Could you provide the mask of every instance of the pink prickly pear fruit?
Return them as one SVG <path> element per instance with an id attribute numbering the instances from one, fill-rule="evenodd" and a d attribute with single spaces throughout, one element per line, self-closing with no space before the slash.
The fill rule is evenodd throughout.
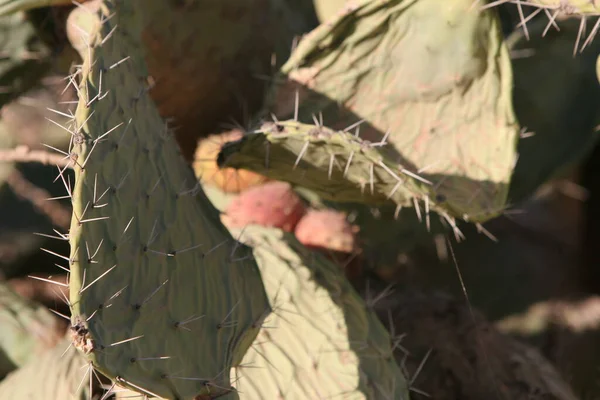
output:
<path id="1" fill-rule="evenodd" d="M 354 253 L 358 248 L 358 242 L 357 235 L 359 227 L 348 222 L 345 213 L 332 210 L 319 210 L 311 209 L 304 215 L 295 228 L 295 234 L 298 240 L 306 246 L 311 248 L 315 248 L 342 253 Z"/>
<path id="2" fill-rule="evenodd" d="M 232 201 L 226 209 L 222 219 L 227 226 L 241 228 L 247 225 L 252 224 L 278 228 L 288 232 L 292 232 L 299 221 L 305 213 L 306 209 L 304 204 L 300 198 L 293 190 L 289 183 L 277 181 L 271 181 L 259 186 L 255 186 L 244 191 L 236 198 Z"/>

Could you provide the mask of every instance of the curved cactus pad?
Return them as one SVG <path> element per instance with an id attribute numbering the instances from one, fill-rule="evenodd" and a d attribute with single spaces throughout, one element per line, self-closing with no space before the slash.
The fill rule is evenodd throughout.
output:
<path id="1" fill-rule="evenodd" d="M 476 201 L 466 202 L 465 198 L 475 190 L 468 180 L 454 180 L 454 186 L 435 184 L 431 176 L 414 172 L 393 161 L 389 146 L 365 141 L 350 133 L 342 131 L 334 131 L 329 128 L 289 121 L 266 124 L 257 132 L 246 135 L 243 139 L 225 144 L 221 151 L 218 162 L 222 166 L 249 169 L 274 179 L 287 181 L 317 192 L 323 199 L 340 202 L 353 202 L 379 205 L 393 202 L 400 206 L 413 206 L 422 199 L 425 205 L 416 204 L 425 212 L 432 210 L 455 217 L 469 216 L 471 221 L 479 221 L 494 217 L 501 207 L 491 211 Z"/>
<path id="2" fill-rule="evenodd" d="M 64 328 L 52 314 L 43 306 L 22 298 L 5 284 L 0 283 L 0 377 L 21 366 L 31 359 L 37 358 L 41 352 L 54 346 L 64 334 Z"/>
<path id="3" fill-rule="evenodd" d="M 338 131 L 363 121 L 357 133 L 364 139 L 377 143 L 389 132 L 388 140 L 394 151 L 394 161 L 415 172 L 422 171 L 435 178 L 432 182 L 440 188 L 472 218 L 482 219 L 470 214 L 494 214 L 505 205 L 512 168 L 515 162 L 519 127 L 512 108 L 512 73 L 509 54 L 502 40 L 502 34 L 495 10 L 479 12 L 472 6 L 473 0 L 456 0 L 440 6 L 437 0 L 375 0 L 356 2 L 337 17 L 320 26 L 303 38 L 289 60 L 281 69 L 281 83 L 276 85 L 268 102 L 278 119 L 291 119 L 296 114 L 299 121 L 311 121 L 314 115 L 322 114 L 324 124 Z"/>
<path id="4" fill-rule="evenodd" d="M 86 368 L 87 360 L 69 343 L 71 339 L 65 338 L 54 347 L 33 359 L 24 366 L 11 374 L 0 383 L 0 399 L 33 399 L 37 398 L 56 399 L 87 400 L 92 398 L 89 392 L 89 378 L 92 373 L 91 368 Z"/>
<path id="5" fill-rule="evenodd" d="M 84 352 L 98 370 L 121 385 L 151 395 L 173 399 L 188 399 L 205 396 L 237 398 L 230 384 L 230 369 L 238 364 L 256 336 L 270 307 L 258 269 L 249 249 L 235 241 L 221 223 L 217 212 L 205 196 L 148 94 L 146 69 L 140 44 L 140 19 L 136 9 L 140 2 L 106 0 L 87 20 L 90 48 L 81 52 L 84 61 L 81 70 L 80 96 L 74 123 L 70 128 L 73 135 L 72 157 L 77 181 L 72 191 L 73 215 L 70 233 L 70 297 L 75 345 Z"/>
<path id="6" fill-rule="evenodd" d="M 232 233 L 240 235 L 240 240 L 252 247 L 274 310 L 251 348 L 236 371 L 237 385 L 241 399 L 270 399 L 283 398 L 292 400 L 338 398 L 365 399 L 409 399 L 406 379 L 394 359 L 390 336 L 375 315 L 353 289 L 338 266 L 319 255 L 308 250 L 290 234 L 277 229 L 253 225 Z"/>

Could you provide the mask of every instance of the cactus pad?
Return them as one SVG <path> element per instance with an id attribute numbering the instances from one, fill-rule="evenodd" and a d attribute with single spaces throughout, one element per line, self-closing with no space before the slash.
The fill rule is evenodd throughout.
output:
<path id="1" fill-rule="evenodd" d="M 457 210 L 479 220 L 494 216 L 505 207 L 512 168 L 515 162 L 519 127 L 512 108 L 512 74 L 509 55 L 504 43 L 495 10 L 478 11 L 471 0 L 457 0 L 440 7 L 438 0 L 365 0 L 359 1 L 303 38 L 289 60 L 281 69 L 281 83 L 275 86 L 267 107 L 281 120 L 297 115 L 299 121 L 311 121 L 315 115 L 334 130 L 342 130 L 364 120 L 357 133 L 364 139 L 377 143 L 389 132 L 387 139 L 394 151 L 394 161 L 414 173 L 426 172 L 435 187 L 440 189 Z"/>
<path id="2" fill-rule="evenodd" d="M 217 212 L 205 196 L 148 94 L 146 67 L 141 49 L 141 21 L 137 9 L 139 2 L 105 0 L 87 20 L 90 48 L 83 50 L 79 102 L 71 129 L 73 134 L 72 158 L 76 176 L 75 186 L 71 189 L 73 215 L 70 233 L 70 294 L 74 342 L 99 371 L 123 386 L 151 395 L 173 399 L 186 399 L 208 395 L 237 398 L 230 385 L 229 369 L 239 363 L 258 332 L 263 320 L 271 310 L 258 269 L 247 248 L 234 241 L 220 221 Z"/>
<path id="3" fill-rule="evenodd" d="M 531 7 L 539 7 L 548 10 L 553 13 L 557 13 L 560 12 L 565 15 L 578 14 L 583 14 L 598 15 L 600 12 L 600 5 L 596 3 L 596 0 L 528 0 L 526 3 L 519 0 L 510 0 L 501 3 L 512 3 L 519 6 L 524 5 Z"/>
<path id="4" fill-rule="evenodd" d="M 584 52 L 573 57 L 573 46 L 580 34 L 580 22 L 576 18 L 560 21 L 560 33 L 552 29 L 544 35 L 548 24 L 545 17 L 528 22 L 529 39 L 522 30 L 516 30 L 507 38 L 511 51 L 516 53 L 526 51 L 532 54 L 527 57 L 519 57 L 513 60 L 514 80 L 514 103 L 519 122 L 528 129 L 518 143 L 519 159 L 514 168 L 509 197 L 512 204 L 518 203 L 529 197 L 545 182 L 560 175 L 586 158 L 598 143 L 598 126 L 600 122 L 600 86 L 597 79 L 596 68 L 597 57 L 600 52 L 600 41 L 595 40 L 588 44 Z M 556 76 L 562 77 L 558 82 Z"/>
<path id="5" fill-rule="evenodd" d="M 90 384 L 90 377 L 93 372 L 84 356 L 69 343 L 71 339 L 65 338 L 49 350 L 33 359 L 24 366 L 11 374 L 0 383 L 0 399 L 35 399 L 40 398 L 53 399 L 88 400 L 94 398 L 89 394 Z M 94 380 L 92 380 L 92 390 L 96 389 Z"/>
<path id="6" fill-rule="evenodd" d="M 296 400 L 324 398 L 385 399 L 409 400 L 407 382 L 394 359 L 390 337 L 375 315 L 357 294 L 338 267 L 320 255 L 307 250 L 290 234 L 277 229 L 249 225 L 242 231 L 231 231 L 245 243 L 252 246 L 274 310 L 252 347 L 236 370 L 238 390 L 242 399 L 272 399 L 281 398 Z"/>
<path id="7" fill-rule="evenodd" d="M 329 128 L 290 121 L 283 121 L 275 123 L 267 123 L 257 132 L 249 134 L 239 141 L 227 143 L 223 147 L 218 161 L 221 166 L 249 169 L 275 179 L 287 181 L 312 190 L 324 199 L 339 202 L 351 202 L 381 205 L 395 203 L 400 207 L 411 206 L 422 199 L 424 204 L 420 205 L 424 213 L 433 210 L 454 217 L 463 217 L 466 213 L 472 221 L 485 220 L 496 215 L 501 209 L 488 210 L 485 203 L 479 202 L 484 198 L 475 196 L 477 185 L 467 180 L 454 182 L 463 186 L 434 185 L 429 175 L 414 173 L 395 162 L 389 147 L 363 140 L 348 132 L 334 131 Z"/>
<path id="8" fill-rule="evenodd" d="M 0 284 L 0 378 L 17 367 L 21 366 L 31 359 L 37 358 L 42 351 L 53 347 L 60 340 L 64 333 L 64 328 L 55 317 L 43 306 L 22 298 L 5 284 Z"/>
<path id="9" fill-rule="evenodd" d="M 213 133 L 232 120 L 243 121 L 262 105 L 266 86 L 260 76 L 271 75 L 289 55 L 294 36 L 307 30 L 302 13 L 292 13 L 287 6 L 288 1 L 243 0 L 197 1 L 179 1 L 133 0 L 140 20 L 141 37 L 140 48 L 146 61 L 149 75 L 152 79 L 150 94 L 157 106 L 162 117 L 170 119 L 177 128 L 175 135 L 187 160 L 192 161 L 198 138 Z M 278 65 L 272 65 L 273 61 L 278 61 Z"/>

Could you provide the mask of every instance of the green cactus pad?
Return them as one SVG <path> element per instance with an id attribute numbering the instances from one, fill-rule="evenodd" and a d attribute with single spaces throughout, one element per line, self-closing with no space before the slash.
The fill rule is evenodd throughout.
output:
<path id="1" fill-rule="evenodd" d="M 388 146 L 382 146 L 365 141 L 352 134 L 323 127 L 291 121 L 265 124 L 258 132 L 249 134 L 240 140 L 228 143 L 222 148 L 218 161 L 221 166 L 249 169 L 274 179 L 285 180 L 314 191 L 325 200 L 340 202 L 352 202 L 379 205 L 395 203 L 399 206 L 413 206 L 416 199 L 423 199 L 425 204 L 419 205 L 425 214 L 427 210 L 435 210 L 454 217 L 462 217 L 467 213 L 472 221 L 484 220 L 496 215 L 474 199 L 470 202 L 463 201 L 469 194 L 474 198 L 473 191 L 477 188 L 468 186 L 467 180 L 461 188 L 433 184 L 429 175 L 412 172 L 395 162 Z"/>
<path id="2" fill-rule="evenodd" d="M 596 15 L 600 14 L 600 4 L 597 4 L 595 0 L 528 0 L 524 2 L 521 0 L 510 0 L 502 3 L 514 3 L 512 4 L 533 7 L 537 7 L 546 9 L 552 13 L 559 12 L 566 15 L 575 14 L 585 14 Z"/>
<path id="3" fill-rule="evenodd" d="M 435 186 L 439 187 L 453 205 L 473 219 L 485 219 L 495 215 L 505 206 L 512 168 L 515 162 L 519 127 L 512 108 L 512 74 L 509 54 L 503 42 L 499 23 L 495 10 L 479 12 L 471 7 L 474 0 L 457 0 L 440 7 L 438 0 L 363 0 L 317 28 L 303 38 L 287 63 L 282 67 L 280 81 L 274 88 L 266 111 L 272 111 L 280 120 L 291 119 L 297 114 L 299 121 L 312 121 L 315 116 L 332 129 L 341 130 L 364 120 L 358 128 L 360 137 L 377 143 L 389 132 L 388 140 L 394 152 L 394 161 L 415 173 L 425 170 Z"/>
<path id="4" fill-rule="evenodd" d="M 38 357 L 41 352 L 56 345 L 64 333 L 64 328 L 59 323 L 56 317 L 51 314 L 45 307 L 34 302 L 29 301 L 21 297 L 5 284 L 0 284 L 0 377 L 23 365 L 30 359 Z"/>
<path id="5" fill-rule="evenodd" d="M 92 372 L 90 368 L 86 368 L 87 360 L 70 343 L 70 338 L 66 337 L 51 349 L 36 357 L 24 366 L 11 374 L 0 383 L 0 398 L 20 400 L 44 398 L 51 399 L 88 400 L 92 398 L 89 393 L 89 377 Z"/>
<path id="6" fill-rule="evenodd" d="M 267 228 L 253 225 L 240 230 L 231 230 L 234 235 L 240 235 L 240 240 L 252 247 L 262 275 L 274 312 L 267 320 L 259 335 L 236 371 L 237 387 L 241 399 L 271 399 L 282 398 L 294 400 L 326 398 L 377 399 L 409 400 L 408 386 L 404 376 L 394 359 L 390 336 L 376 316 L 358 295 L 344 276 L 342 270 L 319 254 L 309 251 L 290 234 L 274 228 Z"/>
<path id="7" fill-rule="evenodd" d="M 529 197 L 545 182 L 560 175 L 586 158 L 598 143 L 598 127 L 600 123 L 600 88 L 596 71 L 597 56 L 600 52 L 600 40 L 591 42 L 584 52 L 573 57 L 573 45 L 580 34 L 580 22 L 574 18 L 560 22 L 560 33 L 552 29 L 544 35 L 548 23 L 546 17 L 528 23 L 529 39 L 521 29 L 514 32 L 506 39 L 515 54 L 525 52 L 529 54 L 525 57 L 517 57 L 513 60 L 514 78 L 514 103 L 517 116 L 522 125 L 527 128 L 518 144 L 519 159 L 514 168 L 509 197 L 511 203 L 518 203 Z"/>
<path id="8" fill-rule="evenodd" d="M 247 118 L 258 111 L 262 105 L 267 87 L 264 78 L 272 75 L 289 56 L 294 38 L 310 29 L 305 20 L 305 3 L 313 0 L 203 0 L 167 1 L 145 0 L 133 2 L 139 5 L 138 11 L 142 32 L 142 49 L 153 84 L 150 94 L 163 117 L 168 119 L 176 126 L 175 135 L 185 157 L 191 162 L 198 139 L 218 132 L 233 120 L 245 123 Z M 79 31 L 73 28 L 71 36 L 79 37 Z"/>
<path id="9" fill-rule="evenodd" d="M 256 336 L 270 307 L 258 269 L 249 249 L 233 240 L 197 183 L 192 170 L 184 161 L 173 138 L 148 95 L 146 69 L 140 44 L 139 2 L 106 0 L 89 22 L 90 48 L 81 52 L 84 60 L 81 70 L 80 96 L 75 118 L 72 157 L 75 161 L 76 182 L 72 191 L 73 217 L 70 232 L 70 295 L 75 343 L 99 371 L 123 386 L 148 394 L 171 399 L 186 399 L 205 395 L 237 398 L 230 385 L 230 369 L 238 364 Z"/>

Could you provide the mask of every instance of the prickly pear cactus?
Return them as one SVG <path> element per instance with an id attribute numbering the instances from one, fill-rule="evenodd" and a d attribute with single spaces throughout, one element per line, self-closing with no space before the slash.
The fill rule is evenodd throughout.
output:
<path id="1" fill-rule="evenodd" d="M 55 317 L 43 306 L 24 299 L 4 284 L 0 284 L 0 377 L 5 375 L 17 367 L 21 366 L 31 359 L 35 359 L 45 350 L 54 346 L 64 336 L 64 328 Z"/>
<path id="2" fill-rule="evenodd" d="M 600 5 L 594 0 L 529 0 L 525 3 L 518 0 L 509 0 L 509 1 L 498 3 L 493 5 L 499 5 L 502 3 L 512 3 L 520 7 L 524 5 L 531 7 L 537 7 L 549 10 L 554 13 L 561 13 L 565 15 L 578 14 L 586 14 L 597 15 L 600 11 Z"/>
<path id="3" fill-rule="evenodd" d="M 177 128 L 175 134 L 186 158 L 192 160 L 198 138 L 215 132 L 225 123 L 230 123 L 232 119 L 246 123 L 246 119 L 261 107 L 267 85 L 260 77 L 271 76 L 288 57 L 295 35 L 303 33 L 308 29 L 302 12 L 295 13 L 288 10 L 288 0 L 159 1 L 155 0 L 133 0 L 138 9 L 142 33 L 141 47 L 152 81 L 151 96 L 157 105 L 161 116 L 172 120 Z M 71 30 L 72 36 L 79 36 L 79 31 L 75 28 Z"/>
<path id="4" fill-rule="evenodd" d="M 277 229 L 253 225 L 231 232 L 252 247 L 275 312 L 269 317 L 255 342 L 235 371 L 240 399 L 269 399 L 282 398 L 293 400 L 324 398 L 379 399 L 409 400 L 407 381 L 395 361 L 390 337 L 368 305 L 359 297 L 338 267 L 320 255 L 307 250 L 290 234 Z"/>
<path id="5" fill-rule="evenodd" d="M 459 0 L 440 4 L 438 0 L 362 0 L 305 36 L 281 71 L 283 84 L 277 84 L 268 103 L 279 119 L 290 119 L 295 115 L 304 123 L 318 117 L 331 129 L 342 130 L 356 123 L 356 134 L 372 142 L 380 142 L 385 135 L 394 152 L 394 161 L 413 173 L 422 175 L 459 211 L 472 219 L 482 220 L 497 215 L 505 206 L 512 168 L 516 160 L 516 146 L 519 130 L 512 106 L 512 74 L 509 55 L 504 43 L 495 10 L 478 11 L 471 0 Z"/>
<path id="6" fill-rule="evenodd" d="M 237 398 L 230 384 L 230 368 L 239 364 L 271 309 L 258 269 L 248 249 L 233 240 L 197 183 L 192 170 L 184 161 L 173 138 L 148 94 L 147 74 L 140 43 L 142 23 L 137 12 L 140 2 L 107 0 L 85 20 L 80 20 L 89 35 L 90 48 L 82 51 L 80 97 L 74 122 L 70 128 L 73 133 L 72 157 L 76 176 L 75 186 L 70 190 L 73 206 L 73 217 L 69 237 L 71 248 L 69 260 L 71 274 L 70 289 L 74 343 L 101 373 L 124 386 L 146 394 L 174 399 L 186 399 L 204 396 Z"/>
<path id="7" fill-rule="evenodd" d="M 560 21 L 560 31 L 551 29 L 546 32 L 548 24 L 547 18 L 543 16 L 528 22 L 527 26 L 529 37 L 520 29 L 512 33 L 506 40 L 512 53 L 529 52 L 528 57 L 517 57 L 513 60 L 514 80 L 514 102 L 516 113 L 522 125 L 527 128 L 518 144 L 519 159 L 514 168 L 509 197 L 513 204 L 524 200 L 548 180 L 557 176 L 587 157 L 598 143 L 598 126 L 600 122 L 600 88 L 596 74 L 597 57 L 600 52 L 600 39 L 589 43 L 584 51 L 573 56 L 573 48 L 580 34 L 580 23 L 576 18 Z"/>
<path id="8" fill-rule="evenodd" d="M 381 143 L 373 143 L 363 140 L 348 132 L 334 131 L 326 127 L 305 124 L 294 121 L 283 121 L 275 123 L 267 123 L 262 128 L 238 141 L 224 144 L 218 161 L 221 166 L 249 169 L 275 179 L 288 181 L 318 193 L 323 199 L 340 202 L 351 202 L 381 205 L 395 203 L 398 207 L 413 206 L 422 199 L 424 204 L 418 206 L 425 216 L 432 209 L 450 217 L 461 217 L 468 212 L 472 221 L 485 220 L 493 215 L 488 213 L 477 214 L 470 210 L 469 204 L 454 197 L 449 197 L 449 188 L 442 188 L 423 177 L 394 162 L 393 157 L 388 148 L 381 147 Z"/>
<path id="9" fill-rule="evenodd" d="M 91 400 L 90 385 L 93 392 L 96 387 L 95 380 L 90 380 L 93 373 L 85 357 L 70 344 L 70 338 L 63 339 L 51 349 L 36 357 L 21 368 L 11 374 L 0 383 L 0 399 L 35 399 L 41 397 L 47 399 L 60 399 Z"/>

